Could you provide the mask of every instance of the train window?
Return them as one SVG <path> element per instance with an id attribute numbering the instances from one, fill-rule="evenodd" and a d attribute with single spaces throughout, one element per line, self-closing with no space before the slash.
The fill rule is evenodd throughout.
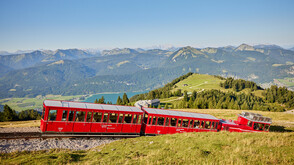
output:
<path id="1" fill-rule="evenodd" d="M 107 123 L 108 121 L 108 113 L 104 113 L 103 120 L 104 123 Z"/>
<path id="2" fill-rule="evenodd" d="M 118 123 L 123 123 L 123 118 L 124 114 L 119 114 L 119 119 Z"/>
<path id="3" fill-rule="evenodd" d="M 182 127 L 188 127 L 189 120 L 187 119 L 183 119 Z"/>
<path id="4" fill-rule="evenodd" d="M 102 116 L 102 112 L 95 112 L 93 115 L 93 122 L 101 122 Z"/>
<path id="5" fill-rule="evenodd" d="M 44 119 L 45 111 L 45 107 L 43 107 L 42 116 L 41 118 Z"/>
<path id="6" fill-rule="evenodd" d="M 252 127 L 253 122 L 252 121 L 248 121 L 248 126 L 251 127 Z"/>
<path id="7" fill-rule="evenodd" d="M 156 121 L 157 117 L 154 116 L 152 121 L 152 125 L 156 125 Z"/>
<path id="8" fill-rule="evenodd" d="M 215 125 L 215 129 L 219 128 L 218 127 L 218 122 L 216 122 Z"/>
<path id="9" fill-rule="evenodd" d="M 167 117 L 165 122 L 165 126 L 169 126 L 169 118 Z"/>
<path id="10" fill-rule="evenodd" d="M 158 117 L 158 120 L 157 125 L 164 125 L 164 117 Z"/>
<path id="11" fill-rule="evenodd" d="M 144 114 L 144 123 L 147 124 L 148 116 L 147 114 Z"/>
<path id="12" fill-rule="evenodd" d="M 67 110 L 63 110 L 62 119 L 62 121 L 66 121 L 67 120 L 67 116 L 68 112 Z"/>
<path id="13" fill-rule="evenodd" d="M 205 121 L 200 121 L 200 125 L 199 128 L 204 128 L 205 123 L 203 122 Z"/>
<path id="14" fill-rule="evenodd" d="M 257 130 L 264 130 L 264 124 L 258 123 L 255 123 L 254 124 L 254 129 Z M 256 125 L 256 124 L 257 124 L 257 128 Z"/>
<path id="15" fill-rule="evenodd" d="M 138 124 L 141 124 L 142 116 L 143 115 L 138 115 Z"/>
<path id="16" fill-rule="evenodd" d="M 212 122 L 211 127 L 211 129 L 215 129 L 215 122 Z"/>
<path id="17" fill-rule="evenodd" d="M 57 110 L 49 110 L 49 114 L 48 119 L 50 121 L 55 121 L 56 119 L 57 114 Z"/>
<path id="18" fill-rule="evenodd" d="M 87 112 L 87 120 L 85 121 L 90 122 L 91 122 L 92 114 L 92 112 Z"/>
<path id="19" fill-rule="evenodd" d="M 268 131 L 270 126 L 270 125 L 266 124 L 265 127 L 265 129 L 263 130 Z"/>
<path id="20" fill-rule="evenodd" d="M 125 114 L 124 123 L 131 123 L 132 121 L 132 114 Z"/>
<path id="21" fill-rule="evenodd" d="M 193 128 L 193 120 L 191 119 L 190 121 L 189 128 Z"/>
<path id="22" fill-rule="evenodd" d="M 180 127 L 181 127 L 181 126 L 182 122 L 181 124 L 182 120 L 183 119 L 178 119 L 178 123 L 177 126 Z"/>
<path id="23" fill-rule="evenodd" d="M 114 113 L 111 113 L 109 120 L 110 123 L 117 123 L 117 120 L 118 114 Z"/>
<path id="24" fill-rule="evenodd" d="M 211 122 L 210 121 L 206 121 L 205 123 L 205 127 L 206 129 L 210 129 L 210 126 Z"/>
<path id="25" fill-rule="evenodd" d="M 175 127 L 177 123 L 177 119 L 175 118 L 171 118 L 171 121 L 170 126 L 171 126 Z"/>
<path id="26" fill-rule="evenodd" d="M 133 121 L 132 123 L 136 124 L 137 122 L 137 116 L 138 115 L 134 114 Z"/>
<path id="27" fill-rule="evenodd" d="M 149 116 L 149 119 L 148 124 L 151 125 L 152 121 L 152 116 Z"/>
<path id="28" fill-rule="evenodd" d="M 85 120 L 85 112 L 81 111 L 77 111 L 76 114 L 77 112 L 75 121 L 82 122 L 86 121 Z"/>
<path id="29" fill-rule="evenodd" d="M 200 123 L 199 120 L 195 120 L 194 123 L 193 127 L 195 128 L 199 128 Z"/>
<path id="30" fill-rule="evenodd" d="M 74 115 L 75 111 L 69 111 L 69 114 L 68 121 L 74 121 Z"/>

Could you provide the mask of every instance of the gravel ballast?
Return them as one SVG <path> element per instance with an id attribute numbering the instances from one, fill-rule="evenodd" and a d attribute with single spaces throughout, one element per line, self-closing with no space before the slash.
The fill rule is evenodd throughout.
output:
<path id="1" fill-rule="evenodd" d="M 86 150 L 89 149 L 105 144 L 110 143 L 119 139 L 109 138 L 89 138 L 91 139 L 85 138 L 76 138 L 72 139 L 66 138 L 62 138 L 64 139 L 31 139 L 27 140 L 23 139 L 5 140 L 0 140 L 0 152 L 3 153 L 8 153 L 18 151 L 36 151 L 40 150 L 59 149 L 82 150 Z"/>
<path id="2" fill-rule="evenodd" d="M 120 139 L 118 138 L 54 138 L 42 139 L 36 138 L 38 139 L 10 139 L 8 140 L 4 139 L 0 139 L 0 153 L 8 153 L 18 151 L 36 151 L 40 150 L 59 149 L 81 150 L 85 150 L 89 149 L 105 144 L 110 143 L 114 141 Z M 0 133 L 19 133 L 24 132 L 22 133 L 31 132 L 41 132 L 39 127 L 23 127 L 1 128 L 0 126 Z"/>

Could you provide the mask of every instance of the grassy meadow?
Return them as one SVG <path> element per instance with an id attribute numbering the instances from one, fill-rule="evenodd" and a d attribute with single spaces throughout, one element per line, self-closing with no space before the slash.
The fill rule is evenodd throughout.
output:
<path id="1" fill-rule="evenodd" d="M 40 120 L 29 120 L 27 121 L 14 121 L 4 122 L 0 122 L 0 128 L 2 127 L 6 128 L 21 127 L 39 127 L 40 125 Z"/>
<path id="2" fill-rule="evenodd" d="M 175 90 L 180 89 L 183 91 L 193 92 L 194 90 L 196 91 L 200 91 L 203 89 L 218 89 L 223 91 L 227 91 L 227 89 L 221 88 L 219 84 L 222 82 L 226 81 L 224 80 L 220 80 L 220 79 L 210 75 L 200 74 L 194 74 L 176 84 L 175 83 L 176 88 L 173 89 L 173 91 L 177 91 Z M 188 86 L 184 86 L 185 83 Z"/>
<path id="3" fill-rule="evenodd" d="M 85 97 L 82 95 L 67 96 L 55 95 L 47 95 L 45 96 L 37 96 L 34 98 L 10 98 L 0 99 L 0 104 L 4 105 L 6 104 L 13 109 L 17 111 L 20 111 L 30 109 L 42 108 L 43 104 L 43 101 L 47 99 L 60 100 L 78 100 L 82 97 Z"/>
<path id="4" fill-rule="evenodd" d="M 294 133 L 232 133 L 226 132 L 204 133 L 190 133 L 167 135 L 152 137 L 140 137 L 136 138 L 119 140 L 112 143 L 89 150 L 83 151 L 56 150 L 28 152 L 18 152 L 7 154 L 0 154 L 0 160 L 1 164 L 293 164 L 294 160 Z"/>

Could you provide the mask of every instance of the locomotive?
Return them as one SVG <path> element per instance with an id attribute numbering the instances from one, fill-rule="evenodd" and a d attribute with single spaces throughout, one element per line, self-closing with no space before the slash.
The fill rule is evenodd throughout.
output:
<path id="1" fill-rule="evenodd" d="M 272 122 L 271 118 L 265 117 L 259 114 L 247 112 L 242 112 L 238 117 L 238 121 L 219 119 L 211 115 L 207 114 L 196 113 L 180 111 L 160 109 L 129 106 L 102 104 L 55 100 L 45 100 L 43 103 L 43 109 L 40 127 L 42 134 L 54 134 L 86 136 L 132 136 L 153 135 L 170 134 L 188 132 L 216 132 L 220 131 L 239 132 L 268 132 Z"/>

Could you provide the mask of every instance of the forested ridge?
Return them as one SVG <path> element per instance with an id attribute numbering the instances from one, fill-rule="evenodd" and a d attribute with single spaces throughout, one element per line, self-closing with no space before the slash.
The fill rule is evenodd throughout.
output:
<path id="1" fill-rule="evenodd" d="M 32 120 L 41 119 L 41 115 L 35 110 L 31 109 L 32 110 L 25 110 L 18 113 L 14 110 L 9 107 L 8 105 L 4 105 L 4 107 L 3 112 L 0 112 L 0 122 L 7 121 L 17 121 Z"/>
<path id="2" fill-rule="evenodd" d="M 240 79 L 229 78 L 225 78 L 218 76 L 213 76 L 225 81 L 218 84 L 224 89 L 230 89 L 234 90 L 225 92 L 220 90 L 212 89 L 199 92 L 193 91 L 189 96 L 187 91 L 183 91 L 180 89 L 172 92 L 178 82 L 183 80 L 194 74 L 189 72 L 189 73 L 182 76 L 165 85 L 164 87 L 150 91 L 150 92 L 134 96 L 129 100 L 133 102 L 138 100 L 153 99 L 157 98 L 162 99 L 173 97 L 184 97 L 179 101 L 168 103 L 172 106 L 164 106 L 171 108 L 184 108 L 207 109 L 226 109 L 249 110 L 276 111 L 280 111 L 279 112 L 294 108 L 294 92 L 291 91 L 284 87 L 278 87 L 274 85 L 269 88 L 264 90 L 254 82 Z M 257 96 L 250 92 L 258 90 L 262 90 L 262 97 Z M 249 89 L 250 93 L 243 92 L 244 89 Z"/>

